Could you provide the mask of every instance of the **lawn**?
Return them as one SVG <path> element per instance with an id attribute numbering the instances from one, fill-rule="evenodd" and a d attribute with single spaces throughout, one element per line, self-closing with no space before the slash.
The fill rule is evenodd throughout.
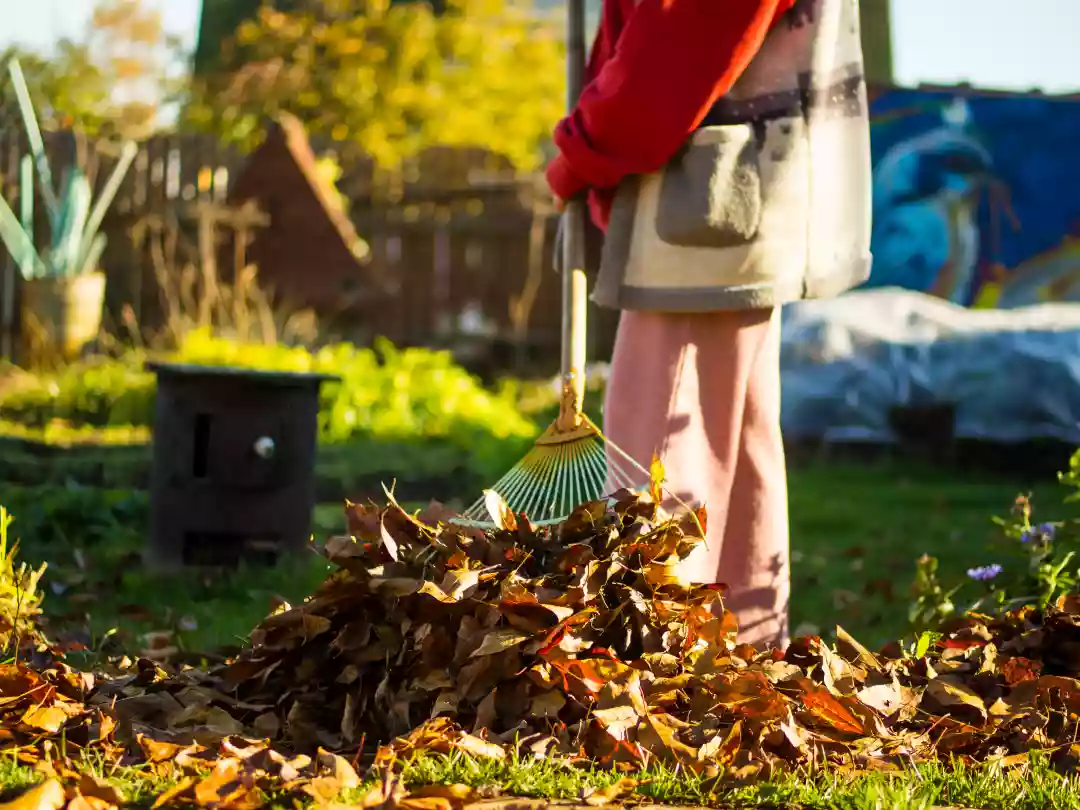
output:
<path id="1" fill-rule="evenodd" d="M 987 547 L 1001 532 L 990 518 L 1006 513 L 1021 487 L 1004 479 L 964 477 L 910 462 L 812 463 L 797 465 L 790 473 L 791 536 L 793 564 L 792 626 L 797 632 L 830 636 L 836 623 L 873 648 L 904 635 L 915 559 L 924 552 L 939 557 L 944 579 L 962 579 L 966 569 L 989 562 Z M 83 488 L 24 488 L 0 484 L 0 500 L 14 515 L 13 533 L 22 541 L 21 556 L 29 563 L 48 562 L 46 611 L 51 627 L 94 648 L 150 651 L 150 643 L 201 654 L 241 646 L 248 631 L 282 599 L 294 604 L 309 594 L 327 573 L 326 561 L 312 553 L 288 560 L 276 568 L 155 576 L 141 569 L 138 558 L 145 542 L 147 503 L 144 493 Z M 315 535 L 322 539 L 345 530 L 342 504 L 328 503 L 316 507 Z M 1034 504 L 1047 506 L 1041 520 L 1062 517 L 1062 488 L 1051 480 L 1032 489 Z"/>
<path id="2" fill-rule="evenodd" d="M 238 652 L 246 643 L 247 632 L 283 601 L 297 603 L 313 592 L 330 571 L 328 561 L 312 553 L 274 567 L 153 577 L 139 566 L 148 506 L 144 493 L 77 487 L 26 487 L 0 486 L 0 500 L 15 511 L 23 561 L 50 564 L 45 576 L 45 628 L 54 638 L 87 647 L 69 654 L 70 664 L 91 670 L 116 653 L 133 653 L 203 668 Z M 908 593 L 915 558 L 924 552 L 939 556 L 945 579 L 963 578 L 965 569 L 988 560 L 986 548 L 1000 533 L 990 516 L 1006 513 L 1020 487 L 1003 479 L 962 477 L 909 462 L 847 463 L 821 461 L 796 465 L 790 477 L 794 585 L 792 618 L 798 632 L 829 635 L 837 623 L 873 648 L 906 632 Z M 768 779 L 743 785 L 711 770 L 696 774 L 657 764 L 632 774 L 549 761 L 490 761 L 458 753 L 447 756 L 424 754 L 405 761 L 398 777 L 412 799 L 384 797 L 386 785 L 370 774 L 358 785 L 333 787 L 335 806 L 411 810 L 457 810 L 476 803 L 491 810 L 542 810 L 497 799 L 514 796 L 579 803 L 583 807 L 630 802 L 741 808 L 914 808 L 956 807 L 1080 809 L 1078 785 L 1041 757 L 1007 766 L 977 763 L 927 764 L 891 773 L 852 771 L 777 772 Z M 106 801 L 148 807 L 172 789 L 177 803 L 226 810 L 234 805 L 201 802 L 191 780 L 212 780 L 205 772 L 175 765 L 121 767 L 94 754 L 75 757 L 65 765 L 97 775 L 95 791 Z M 12 797 L 35 783 L 42 792 L 50 772 L 8 758 L 0 759 L 0 790 Z M 237 807 L 297 807 L 295 793 L 264 795 L 255 787 L 232 795 Z M 329 502 L 316 507 L 315 536 L 324 538 L 344 531 L 343 505 Z M 1048 504 L 1042 519 L 1062 517 L 1062 489 L 1055 481 L 1033 488 L 1034 504 Z M 44 796 L 25 795 L 16 810 L 60 810 Z"/>
<path id="3" fill-rule="evenodd" d="M 494 810 L 541 810 L 541 806 L 501 801 L 500 797 L 530 797 L 592 807 L 628 802 L 737 808 L 956 808 L 1080 808 L 1078 784 L 1037 753 L 1029 760 L 1004 759 L 997 763 L 923 764 L 897 772 L 878 773 L 855 769 L 773 773 L 767 780 L 745 784 L 712 769 L 694 773 L 658 763 L 632 773 L 554 760 L 491 760 L 457 753 L 446 756 L 424 754 L 404 761 L 395 773 L 412 798 L 387 799 L 384 778 L 368 774 L 357 784 L 344 780 L 330 799 L 336 807 L 374 807 L 405 810 L 456 810 L 474 804 Z M 0 497 L 27 516 L 21 555 L 27 562 L 48 561 L 45 610 L 50 631 L 74 639 L 82 632 L 92 651 L 71 656 L 72 664 L 100 662 L 102 653 L 139 652 L 158 658 L 175 646 L 190 664 L 204 665 L 218 658 L 193 654 L 205 651 L 233 652 L 278 600 L 300 601 L 324 579 L 329 565 L 314 555 L 273 568 L 152 578 L 137 565 L 147 504 L 141 493 L 6 487 Z M 923 552 L 939 554 L 945 574 L 962 577 L 965 569 L 986 559 L 984 548 L 998 532 L 989 515 L 1006 512 L 1018 487 L 1002 480 L 973 481 L 910 463 L 815 463 L 796 466 L 790 477 L 795 584 L 793 619 L 807 633 L 812 618 L 824 632 L 836 622 L 872 645 L 898 637 L 905 628 L 906 590 L 914 557 Z M 93 755 L 42 769 L 19 762 L 12 756 L 0 760 L 0 786 L 10 797 L 43 780 L 69 766 L 93 773 L 99 781 L 79 788 L 110 802 L 150 807 L 163 793 L 176 790 L 174 804 L 219 807 L 296 807 L 293 793 L 258 795 L 262 787 L 234 788 L 233 804 L 208 802 L 184 778 L 213 779 L 188 765 L 120 766 Z M 325 536 L 343 529 L 343 509 L 326 503 L 316 510 L 317 534 Z M 1049 482 L 1034 491 L 1035 503 L 1061 504 L 1059 486 Z M 60 809 L 43 793 L 11 810 Z"/>
<path id="4" fill-rule="evenodd" d="M 810 776 L 784 773 L 767 782 L 739 787 L 718 787 L 714 779 L 663 766 L 648 767 L 631 779 L 610 770 L 582 767 L 571 767 L 547 760 L 505 763 L 485 762 L 462 756 L 424 756 L 407 763 L 400 775 L 401 783 L 412 792 L 411 800 L 395 805 L 403 810 L 543 810 L 550 806 L 578 810 L 623 804 L 704 807 L 732 810 L 771 808 L 778 810 L 945 810 L 949 808 L 980 808 L 987 810 L 1080 810 L 1080 785 L 1075 778 L 1063 778 L 1041 762 L 1019 771 L 988 767 L 921 765 L 900 774 L 823 772 Z M 99 793 L 121 799 L 124 807 L 150 808 L 161 794 L 177 787 L 179 778 L 158 776 L 141 767 L 111 768 L 90 760 L 79 764 L 97 779 Z M 16 796 L 46 780 L 41 771 L 7 758 L 0 758 L 0 800 Z M 394 809 L 395 803 L 376 804 L 381 782 L 368 777 L 357 787 L 342 791 L 329 802 L 309 802 L 313 807 Z M 296 810 L 295 798 L 266 796 L 267 807 Z M 27 803 L 8 810 L 37 810 L 55 805 Z"/>

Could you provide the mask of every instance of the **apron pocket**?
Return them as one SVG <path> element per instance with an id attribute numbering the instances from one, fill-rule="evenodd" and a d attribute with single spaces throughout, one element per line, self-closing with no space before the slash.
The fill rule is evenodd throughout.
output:
<path id="1" fill-rule="evenodd" d="M 758 233 L 762 212 L 762 186 L 760 166 L 760 147 L 752 124 L 737 124 L 704 128 L 695 133 L 691 140 L 663 170 L 655 224 L 658 238 L 672 246 L 700 248 L 726 248 L 744 245 L 754 240 Z"/>

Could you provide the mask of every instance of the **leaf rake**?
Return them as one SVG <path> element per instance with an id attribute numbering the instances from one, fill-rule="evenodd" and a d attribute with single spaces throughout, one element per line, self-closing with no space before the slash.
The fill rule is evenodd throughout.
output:
<path id="1" fill-rule="evenodd" d="M 600 429 L 583 411 L 586 345 L 587 280 L 584 269 L 585 205 L 581 199 L 568 200 L 560 225 L 560 237 L 562 281 L 561 369 L 563 385 L 559 415 L 537 440 L 531 451 L 463 513 L 460 523 L 490 527 L 506 507 L 516 514 L 525 514 L 534 525 L 553 524 L 565 519 L 581 503 L 598 500 L 623 488 L 638 489 L 650 484 L 650 472 L 605 437 Z M 583 87 L 585 58 L 585 25 L 584 0 L 569 0 L 567 24 L 568 106 L 572 110 Z"/>

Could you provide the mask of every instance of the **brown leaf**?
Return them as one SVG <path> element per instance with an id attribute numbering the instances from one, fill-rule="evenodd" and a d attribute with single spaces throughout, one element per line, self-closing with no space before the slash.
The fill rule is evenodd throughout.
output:
<path id="1" fill-rule="evenodd" d="M 552 661 L 552 665 L 564 676 L 571 693 L 582 695 L 599 693 L 607 683 L 615 679 L 630 677 L 634 672 L 632 668 L 624 664 L 604 658 L 577 660 L 566 662 Z"/>
<path id="2" fill-rule="evenodd" d="M 529 635 L 524 634 L 513 628 L 500 628 L 490 632 L 484 637 L 480 646 L 469 655 L 473 658 L 497 654 L 513 648 L 530 639 Z"/>
<path id="3" fill-rule="evenodd" d="M 736 721 L 726 734 L 718 733 L 708 742 L 698 750 L 698 760 L 704 762 L 709 762 L 719 767 L 725 767 L 732 762 L 742 743 L 742 721 Z"/>
<path id="4" fill-rule="evenodd" d="M 476 792 L 471 786 L 456 783 L 454 784 L 424 785 L 414 788 L 410 793 L 410 797 L 421 798 L 442 798 L 447 799 L 456 804 L 469 801 L 476 796 Z"/>
<path id="5" fill-rule="evenodd" d="M 78 792 L 84 796 L 100 800 L 110 805 L 120 805 L 124 803 L 123 797 L 116 787 L 105 781 L 87 773 L 80 774 L 78 785 Z"/>
<path id="6" fill-rule="evenodd" d="M 21 723 L 31 728 L 55 734 L 66 724 L 71 715 L 58 703 L 51 706 L 34 706 L 27 710 L 21 719 Z"/>
<path id="7" fill-rule="evenodd" d="M 666 713 L 650 713 L 647 718 L 647 722 L 643 724 L 639 730 L 639 742 L 648 750 L 655 754 L 667 753 L 668 757 L 678 762 L 691 763 L 696 762 L 698 758 L 696 750 L 678 739 L 677 734 L 681 729 L 685 728 L 687 724 Z"/>
<path id="8" fill-rule="evenodd" d="M 592 715 L 600 724 L 615 740 L 622 741 L 628 739 L 628 732 L 638 726 L 642 717 L 632 705 L 620 705 L 609 708 L 593 710 Z"/>
<path id="9" fill-rule="evenodd" d="M 331 806 L 343 790 L 343 786 L 339 780 L 332 776 L 321 776 L 313 779 L 303 786 L 303 791 L 313 798 L 318 805 L 326 807 Z"/>
<path id="10" fill-rule="evenodd" d="M 388 808 L 397 806 L 402 798 L 407 794 L 400 778 L 388 768 L 383 771 L 382 779 L 379 784 L 373 787 L 360 801 L 360 808 Z"/>
<path id="11" fill-rule="evenodd" d="M 273 739 L 277 737 L 281 728 L 280 719 L 272 712 L 266 712 L 256 717 L 252 724 L 252 728 L 260 735 L 269 739 Z"/>
<path id="12" fill-rule="evenodd" d="M 836 697 L 825 689 L 818 687 L 807 680 L 802 681 L 805 690 L 800 697 L 803 703 L 812 715 L 834 729 L 848 733 L 861 735 L 866 734 L 867 730 L 859 719 L 844 702 L 843 698 Z"/>
<path id="13" fill-rule="evenodd" d="M 381 544 L 391 558 L 396 563 L 399 559 L 399 552 L 397 542 L 386 529 L 385 522 L 380 520 L 379 524 Z"/>
<path id="14" fill-rule="evenodd" d="M 654 503 L 659 504 L 664 501 L 663 492 L 663 485 L 666 478 L 665 468 L 659 456 L 654 454 L 649 471 L 649 484 L 648 489 L 650 497 Z"/>
<path id="15" fill-rule="evenodd" d="M 505 760 L 507 756 L 506 750 L 500 746 L 483 740 L 471 734 L 462 734 L 455 742 L 455 747 L 468 754 L 483 759 Z"/>
<path id="16" fill-rule="evenodd" d="M 646 582 L 656 588 L 671 586 L 686 588 L 690 585 L 690 581 L 683 571 L 683 559 L 673 554 L 662 559 L 653 561 L 644 567 L 643 574 Z"/>
<path id="17" fill-rule="evenodd" d="M 496 527 L 504 530 L 517 531 L 517 521 L 514 514 L 498 492 L 489 489 L 483 491 L 486 509 Z"/>
<path id="18" fill-rule="evenodd" d="M 837 646 L 843 655 L 867 670 L 874 672 L 879 672 L 883 670 L 882 662 L 871 652 L 841 627 L 837 625 L 835 629 L 837 640 Z"/>
<path id="19" fill-rule="evenodd" d="M 67 810 L 112 810 L 117 806 L 99 798 L 95 797 L 87 797 L 76 791 L 75 794 L 67 804 Z"/>
<path id="20" fill-rule="evenodd" d="M 594 789 L 586 792 L 584 796 L 585 803 L 590 806 L 604 806 L 625 799 L 633 794 L 639 783 L 637 779 L 624 776 L 604 788 Z"/>
<path id="21" fill-rule="evenodd" d="M 456 805 L 447 798 L 439 796 L 417 797 L 408 794 L 397 803 L 398 810 L 452 810 Z"/>
<path id="22" fill-rule="evenodd" d="M 320 749 L 318 753 L 318 763 L 324 768 L 330 771 L 333 778 L 337 780 L 341 790 L 350 790 L 360 787 L 361 781 L 352 764 L 342 757 Z"/>
<path id="23" fill-rule="evenodd" d="M 48 688 L 39 675 L 23 666 L 15 664 L 1 664 L 0 669 L 0 709 L 17 702 L 34 700 L 40 694 L 45 692 Z"/>
<path id="24" fill-rule="evenodd" d="M 67 801 L 65 792 L 60 782 L 55 779 L 48 779 L 39 785 L 26 791 L 13 800 L 0 804 L 0 810 L 59 810 L 64 807 Z"/>
<path id="25" fill-rule="evenodd" d="M 460 600 L 467 597 L 477 586 L 484 571 L 480 569 L 454 568 L 448 570 L 440 586 L 442 591 L 455 600 Z"/>
<path id="26" fill-rule="evenodd" d="M 566 697 L 559 691 L 552 690 L 543 692 L 533 698 L 529 708 L 529 717 L 556 719 L 559 713 L 567 703 Z"/>
<path id="27" fill-rule="evenodd" d="M 788 714 L 788 703 L 762 673 L 746 672 L 723 677 L 709 681 L 708 687 L 715 695 L 719 705 L 745 719 L 764 723 L 784 717 Z"/>
<path id="28" fill-rule="evenodd" d="M 198 781 L 194 776 L 183 776 L 178 782 L 158 796 L 155 800 L 152 806 L 153 810 L 173 804 L 182 802 L 189 805 L 193 799 L 192 792 Z"/>
<path id="29" fill-rule="evenodd" d="M 1015 686 L 1023 682 L 1036 680 L 1040 675 L 1042 668 L 1042 664 L 1023 657 L 1013 657 L 1005 660 L 1000 667 L 1002 675 L 1009 686 Z"/>
<path id="30" fill-rule="evenodd" d="M 982 699 L 969 688 L 963 684 L 947 676 L 940 676 L 929 681 L 923 697 L 923 702 L 940 713 L 947 713 L 959 709 L 964 709 L 973 711 L 979 715 L 981 719 L 985 720 L 987 716 L 987 709 Z"/>
<path id="31" fill-rule="evenodd" d="M 903 687 L 895 679 L 891 682 L 879 684 L 861 689 L 857 693 L 857 698 L 865 705 L 879 712 L 885 717 L 889 717 L 898 712 L 906 705 L 912 703 L 918 704 L 917 697 L 913 697 L 909 688 L 906 695 Z"/>
<path id="32" fill-rule="evenodd" d="M 264 805 L 264 800 L 255 789 L 253 777 L 245 772 L 240 761 L 235 759 L 228 759 L 216 761 L 210 774 L 194 786 L 194 801 L 201 807 L 225 810 L 254 810 Z"/>
<path id="33" fill-rule="evenodd" d="M 162 762 L 172 760 L 182 751 L 184 747 L 177 744 L 155 740 L 143 734 L 137 736 L 137 742 L 142 750 L 144 755 L 149 762 Z"/>
<path id="34" fill-rule="evenodd" d="M 195 704 L 170 717 L 169 721 L 172 728 L 196 728 L 208 730 L 211 734 L 221 738 L 245 734 L 245 726 L 222 707 L 199 705 Z"/>

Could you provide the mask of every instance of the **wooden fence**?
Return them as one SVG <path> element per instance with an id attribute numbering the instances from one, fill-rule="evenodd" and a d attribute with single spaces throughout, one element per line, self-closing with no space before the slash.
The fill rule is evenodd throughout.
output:
<path id="1" fill-rule="evenodd" d="M 474 150 L 435 149 L 420 156 L 393 174 L 380 173 L 367 159 L 341 160 L 342 174 L 337 185 L 350 204 L 350 215 L 360 236 L 370 244 L 371 253 L 364 276 L 325 290 L 315 311 L 341 336 L 362 341 L 381 335 L 405 345 L 449 345 L 471 332 L 475 343 L 513 348 L 518 362 L 527 354 L 548 366 L 557 360 L 559 282 L 550 265 L 555 226 L 538 177 L 517 175 L 495 156 Z M 208 203 L 224 204 L 235 180 L 249 159 L 206 136 L 181 134 L 153 138 L 143 143 L 102 229 L 110 241 L 102 262 L 108 278 L 106 325 L 117 322 L 125 310 L 152 332 L 162 319 L 162 291 L 139 226 L 150 220 L 171 219 L 194 234 L 194 211 Z M 80 156 L 80 165 L 89 165 L 96 186 L 103 183 L 116 153 L 105 144 L 80 143 L 69 133 L 47 134 L 47 149 L 57 177 Z M 17 332 L 18 271 L 0 245 L 0 266 L 6 282 L 0 286 L 0 312 L 10 313 L 0 321 L 0 349 L 11 344 Z M 18 196 L 19 163 L 27 145 L 17 130 L 0 131 L 0 191 L 12 204 Z M 609 343 L 614 319 L 600 312 L 598 351 Z M 307 286 L 318 287 L 318 267 L 295 267 L 295 275 Z M 38 217 L 38 244 L 48 237 Z M 333 145 L 319 144 L 319 154 Z M 267 211 L 272 226 L 275 211 Z"/>

